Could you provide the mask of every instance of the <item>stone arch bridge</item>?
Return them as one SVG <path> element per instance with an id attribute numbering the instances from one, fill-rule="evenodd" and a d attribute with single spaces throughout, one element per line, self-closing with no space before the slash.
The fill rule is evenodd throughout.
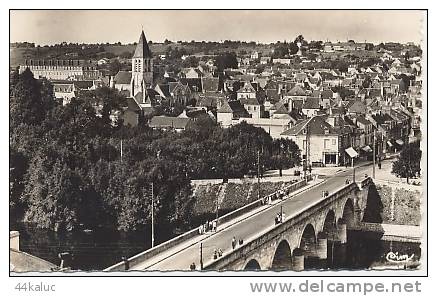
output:
<path id="1" fill-rule="evenodd" d="M 216 260 L 205 264 L 204 269 L 211 270 L 289 270 L 300 271 L 304 269 L 306 260 L 310 258 L 327 259 L 328 240 L 342 244 L 347 242 L 347 229 L 352 228 L 362 220 L 367 201 L 368 190 L 373 181 L 368 177 L 360 182 L 347 185 L 338 191 L 330 195 L 326 198 L 304 209 L 297 214 L 283 222 L 250 239 L 243 245 L 228 253 Z"/>

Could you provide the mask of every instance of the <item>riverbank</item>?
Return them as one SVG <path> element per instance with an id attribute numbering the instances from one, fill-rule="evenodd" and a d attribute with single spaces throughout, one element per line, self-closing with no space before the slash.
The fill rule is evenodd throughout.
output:
<path id="1" fill-rule="evenodd" d="M 362 222 L 348 228 L 353 231 L 370 232 L 380 235 L 379 239 L 386 241 L 409 242 L 413 242 L 420 243 L 422 236 L 422 231 L 419 226 L 409 225 L 386 224 L 380 223 L 368 223 Z"/>

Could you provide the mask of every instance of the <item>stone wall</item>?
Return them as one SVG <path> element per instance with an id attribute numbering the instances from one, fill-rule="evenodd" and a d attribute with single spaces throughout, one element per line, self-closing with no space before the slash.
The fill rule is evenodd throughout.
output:
<path id="1" fill-rule="evenodd" d="M 369 209 L 365 215 L 363 220 L 364 222 L 409 225 L 420 225 L 421 219 L 421 212 L 420 207 L 422 195 L 420 191 L 414 188 L 407 188 L 398 186 L 394 184 L 380 183 L 376 185 L 375 190 L 369 190 L 369 199 L 373 204 L 372 209 Z"/>

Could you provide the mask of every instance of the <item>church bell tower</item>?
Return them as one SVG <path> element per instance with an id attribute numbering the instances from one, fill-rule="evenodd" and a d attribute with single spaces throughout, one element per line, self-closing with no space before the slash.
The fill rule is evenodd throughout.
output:
<path id="1" fill-rule="evenodd" d="M 144 97 L 147 88 L 151 87 L 153 80 L 153 59 L 152 54 L 150 50 L 145 36 L 144 31 L 142 31 L 136 48 L 134 54 L 132 58 L 132 69 L 131 92 L 131 96 L 134 96 L 140 92 L 142 92 Z"/>

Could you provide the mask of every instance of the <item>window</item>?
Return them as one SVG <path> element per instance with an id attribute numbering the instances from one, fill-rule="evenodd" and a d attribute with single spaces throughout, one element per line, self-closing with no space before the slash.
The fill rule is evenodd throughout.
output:
<path id="1" fill-rule="evenodd" d="M 329 139 L 324 139 L 324 149 L 327 149 L 329 145 Z"/>
<path id="2" fill-rule="evenodd" d="M 332 139 L 332 143 L 331 143 L 334 147 L 336 144 L 336 139 Z"/>
<path id="3" fill-rule="evenodd" d="M 303 140 L 302 145 L 302 150 L 306 150 L 306 146 L 307 142 L 306 140 Z"/>

